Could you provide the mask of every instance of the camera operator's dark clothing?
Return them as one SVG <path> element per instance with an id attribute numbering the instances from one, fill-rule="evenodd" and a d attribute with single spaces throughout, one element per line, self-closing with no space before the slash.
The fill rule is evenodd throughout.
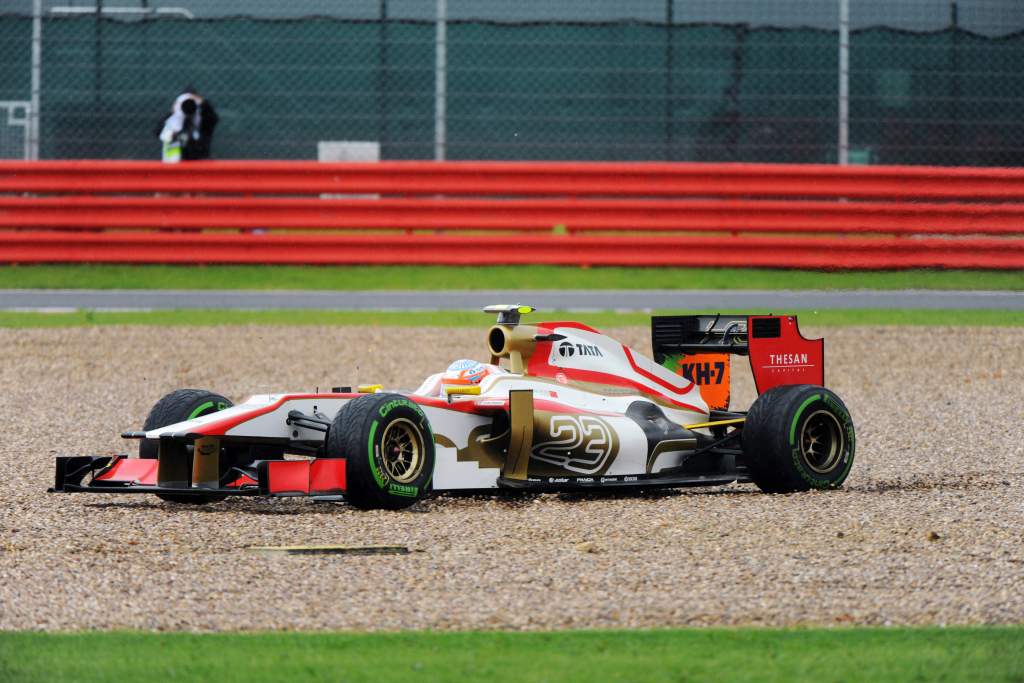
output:
<path id="1" fill-rule="evenodd" d="M 158 135 L 163 145 L 163 158 L 165 162 L 175 162 L 181 160 L 209 159 L 213 133 L 219 119 L 211 103 L 197 94 L 187 91 L 176 98 L 169 116 L 165 118 Z"/>
<path id="2" fill-rule="evenodd" d="M 211 155 L 211 146 L 213 133 L 219 119 L 210 101 L 204 98 L 200 102 L 198 108 L 198 126 L 192 131 L 188 141 L 183 148 L 182 157 L 187 160 L 208 159 Z"/>

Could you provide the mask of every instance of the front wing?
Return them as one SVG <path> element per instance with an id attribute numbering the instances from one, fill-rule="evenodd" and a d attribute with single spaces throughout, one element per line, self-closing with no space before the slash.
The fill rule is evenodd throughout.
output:
<path id="1" fill-rule="evenodd" d="M 158 486 L 157 481 L 158 460 L 131 458 L 124 455 L 110 456 L 74 456 L 57 458 L 54 485 L 49 491 L 71 493 L 80 492 L 165 494 L 179 496 L 306 496 L 337 499 L 345 493 L 345 460 L 338 458 L 318 458 L 310 460 L 263 460 L 243 468 L 234 468 L 214 486 L 202 487 L 180 487 Z"/>

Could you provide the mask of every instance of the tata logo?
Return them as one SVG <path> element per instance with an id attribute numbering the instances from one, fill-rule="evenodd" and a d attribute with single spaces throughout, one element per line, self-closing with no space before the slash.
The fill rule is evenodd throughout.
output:
<path id="1" fill-rule="evenodd" d="M 590 345 L 578 343 L 573 343 L 566 341 L 559 346 L 559 355 L 568 358 L 578 355 L 583 356 L 604 357 L 601 351 L 596 345 Z"/>

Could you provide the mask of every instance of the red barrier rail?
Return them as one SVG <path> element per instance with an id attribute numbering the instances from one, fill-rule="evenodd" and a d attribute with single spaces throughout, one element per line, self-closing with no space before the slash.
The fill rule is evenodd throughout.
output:
<path id="1" fill-rule="evenodd" d="M 1002 169 L 736 164 L 528 162 L 409 162 L 343 163 L 240 161 L 182 163 L 111 161 L 0 162 L 0 262 L 273 263 L 544 263 L 685 266 L 699 265 L 834 268 L 1024 268 L 1024 169 Z M 422 234 L 417 231 L 456 231 L 460 234 Z"/>
<path id="2" fill-rule="evenodd" d="M 551 231 L 557 225 L 568 231 L 719 231 L 813 233 L 949 234 L 1024 235 L 1024 204 L 928 204 L 758 200 L 470 199 L 361 199 L 255 198 L 168 197 L 155 201 L 150 197 L 0 197 L 0 228 L 127 229 L 179 228 L 192 230 L 261 228 L 286 229 L 411 229 Z"/>
<path id="3" fill-rule="evenodd" d="M 1012 169 L 926 167 L 846 166 L 803 164 L 716 164 L 644 162 L 465 162 L 387 161 L 375 163 L 327 163 L 296 161 L 216 161 L 169 164 L 157 162 L 91 161 L 0 161 L 0 192 L 109 193 L 193 192 L 243 194 L 268 194 L 371 193 L 409 195 L 591 196 L 638 197 L 833 197 L 916 200 L 932 199 L 993 200 L 1024 200 L 1024 170 Z"/>
<path id="4" fill-rule="evenodd" d="M 469 241 L 464 235 L 410 234 L 267 234 L 245 235 L 213 233 L 87 233 L 20 232 L 0 234 L 0 253 L 17 262 L 201 263 L 338 264 L 549 264 L 614 263 L 620 265 L 663 266 L 746 266 L 800 268 L 820 268 L 840 262 L 845 268 L 868 269 L 928 268 L 1019 268 L 1024 259 L 1024 243 L 995 239 L 950 240 L 942 239 L 884 239 L 854 238 L 840 239 L 768 237 L 654 236 L 627 237 L 600 235 L 478 235 Z"/>

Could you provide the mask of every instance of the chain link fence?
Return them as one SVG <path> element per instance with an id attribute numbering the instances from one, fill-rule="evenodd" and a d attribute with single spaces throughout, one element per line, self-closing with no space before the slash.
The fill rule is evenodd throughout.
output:
<path id="1" fill-rule="evenodd" d="M 174 96 L 190 83 L 211 100 L 221 116 L 212 151 L 217 158 L 316 158 L 320 141 L 377 142 L 381 158 L 667 160 L 810 162 L 834 163 L 846 155 L 851 163 L 970 165 L 1022 165 L 1024 154 L 1024 5 L 1017 0 L 795 0 L 765 3 L 754 0 L 581 0 L 502 2 L 495 0 L 357 0 L 352 2 L 241 0 L 117 0 L 8 0 L 0 11 L 0 156 L 52 158 L 160 158 L 156 131 Z M 841 45 L 848 45 L 848 75 L 841 74 Z M 33 121 L 38 120 L 38 146 L 32 136 Z"/>

